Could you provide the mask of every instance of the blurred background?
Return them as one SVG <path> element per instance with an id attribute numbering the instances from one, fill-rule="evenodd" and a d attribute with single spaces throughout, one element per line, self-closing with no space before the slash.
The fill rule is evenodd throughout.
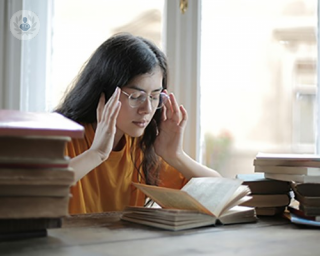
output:
<path id="1" fill-rule="evenodd" d="M 201 17 L 200 98 L 200 161 L 220 172 L 225 176 L 234 177 L 236 173 L 246 173 L 253 172 L 253 160 L 258 152 L 285 152 L 314 153 L 316 140 L 317 50 L 317 0 L 202 0 Z M 48 110 L 53 109 L 58 103 L 67 87 L 77 74 L 81 67 L 99 45 L 114 33 L 125 31 L 151 39 L 160 47 L 164 49 L 163 44 L 165 11 L 164 13 L 165 0 L 124 0 L 118 1 L 96 0 L 67 0 L 53 2 L 52 44 L 51 53 L 51 79 L 47 86 Z"/>

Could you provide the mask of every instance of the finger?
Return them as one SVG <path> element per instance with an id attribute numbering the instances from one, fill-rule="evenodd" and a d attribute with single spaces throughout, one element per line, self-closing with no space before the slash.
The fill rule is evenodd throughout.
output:
<path id="1" fill-rule="evenodd" d="M 111 126 L 113 130 L 113 134 L 115 134 L 116 130 L 116 126 L 117 118 L 121 108 L 121 103 L 122 102 L 118 101 L 113 112 L 112 112 L 109 120 L 110 122 L 110 128 Z"/>
<path id="2" fill-rule="evenodd" d="M 173 93 L 172 93 L 168 96 L 170 96 L 171 106 L 172 110 L 172 114 L 170 118 L 176 122 L 179 123 L 180 119 L 180 109 L 176 99 Z"/>
<path id="3" fill-rule="evenodd" d="M 166 90 L 164 91 L 168 96 L 168 97 L 166 101 L 164 103 L 166 118 L 166 119 L 170 119 L 172 116 L 172 111 L 173 113 L 172 106 L 170 95 L 168 95 Z"/>
<path id="4" fill-rule="evenodd" d="M 167 119 L 166 112 L 167 109 L 165 105 L 164 105 L 162 109 L 161 118 L 162 121 L 165 121 Z"/>
<path id="5" fill-rule="evenodd" d="M 105 101 L 105 96 L 103 92 L 100 96 L 98 104 L 96 111 L 96 114 L 97 122 L 100 122 L 101 121 L 101 117 L 104 109 Z"/>
<path id="6" fill-rule="evenodd" d="M 121 92 L 120 88 L 117 87 L 115 91 L 108 101 L 107 104 L 105 104 L 102 115 L 102 118 L 105 120 L 109 120 L 110 115 L 114 112 L 118 105 L 117 103 L 121 101 L 119 101 L 120 96 L 120 92 Z"/>
<path id="7" fill-rule="evenodd" d="M 185 108 L 184 108 L 181 104 L 180 109 L 182 115 L 182 119 L 179 125 L 180 127 L 184 128 L 186 126 L 188 118 L 188 114 Z"/>

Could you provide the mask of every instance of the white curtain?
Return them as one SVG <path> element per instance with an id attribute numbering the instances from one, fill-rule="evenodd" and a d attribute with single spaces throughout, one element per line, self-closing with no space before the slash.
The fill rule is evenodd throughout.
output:
<path id="1" fill-rule="evenodd" d="M 50 62 L 51 34 L 52 4 L 53 0 L 1 0 L 0 3 L 0 108 L 7 109 L 14 109 L 26 111 L 46 111 L 46 92 L 47 84 L 50 80 Z M 35 37 L 29 40 L 25 40 L 21 41 L 13 36 L 10 31 L 10 19 L 14 13 L 21 10 L 28 10 L 34 12 L 38 17 L 40 21 L 40 31 Z"/>
<path id="2" fill-rule="evenodd" d="M 317 110 L 316 131 L 316 153 L 319 154 L 320 154 L 320 131 L 319 133 L 320 125 L 320 83 L 320 71 L 319 67 L 320 59 L 320 35 L 319 31 L 320 27 L 320 9 L 319 0 L 318 2 L 318 19 L 317 34 L 317 38 L 318 60 L 317 59 L 318 66 L 317 71 L 318 69 L 317 78 L 318 78 L 317 83 L 317 91 L 318 89 L 317 96 L 317 102 L 316 106 Z"/>
<path id="3" fill-rule="evenodd" d="M 21 41 L 17 39 L 11 34 L 10 29 L 10 19 L 13 14 L 17 11 L 22 9 L 22 0 L 2 0 L 0 3 L 0 108 L 5 109 L 20 109 L 20 92 L 21 56 Z"/>
<path id="4" fill-rule="evenodd" d="M 30 40 L 26 40 L 22 42 L 21 63 L 21 93 L 22 95 L 20 103 L 20 109 L 26 111 L 44 112 L 48 110 L 48 93 L 47 89 L 51 79 L 51 45 L 52 29 L 51 25 L 53 9 L 53 0 L 23 0 L 23 9 L 34 12 L 38 16 L 40 23 L 40 31 L 35 37 Z"/>

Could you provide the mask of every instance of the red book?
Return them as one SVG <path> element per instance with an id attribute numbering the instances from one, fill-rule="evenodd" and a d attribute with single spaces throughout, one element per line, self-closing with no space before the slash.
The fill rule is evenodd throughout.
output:
<path id="1" fill-rule="evenodd" d="M 1 109 L 0 112 L 0 136 L 63 136 L 75 138 L 82 138 L 84 135 L 84 128 L 79 124 L 57 113 L 47 112 L 26 112 L 14 110 L 5 110 Z"/>
<path id="2" fill-rule="evenodd" d="M 0 110 L 0 168 L 29 168 L 67 168 L 70 160 L 65 155 L 65 147 L 67 142 L 74 138 L 82 138 L 84 134 L 84 127 L 81 125 L 57 113 L 45 112 L 25 112 L 14 110 Z"/>

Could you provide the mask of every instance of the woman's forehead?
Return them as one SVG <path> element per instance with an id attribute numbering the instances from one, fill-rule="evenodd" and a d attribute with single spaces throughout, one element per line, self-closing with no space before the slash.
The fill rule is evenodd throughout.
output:
<path id="1" fill-rule="evenodd" d="M 133 78 L 124 88 L 145 91 L 157 91 L 162 89 L 162 83 L 163 77 L 161 69 L 160 68 L 159 69 L 155 69 L 152 73 L 148 73 L 139 75 Z"/>

